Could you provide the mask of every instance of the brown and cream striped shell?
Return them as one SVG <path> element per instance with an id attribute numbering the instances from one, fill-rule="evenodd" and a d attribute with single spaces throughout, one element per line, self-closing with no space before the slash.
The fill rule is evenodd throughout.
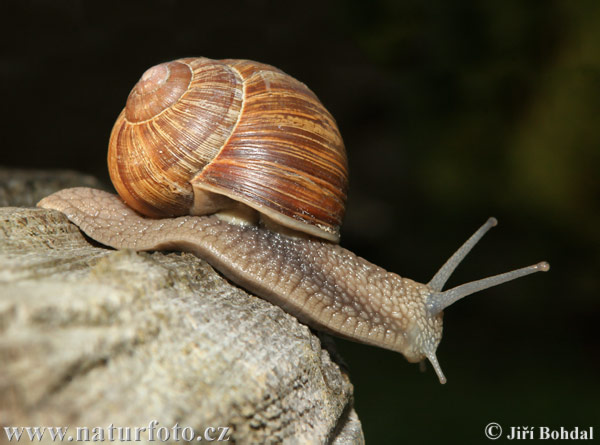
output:
<path id="1" fill-rule="evenodd" d="M 191 214 L 199 215 L 227 209 L 235 200 L 255 209 L 282 225 L 333 241 L 339 241 L 339 228 L 344 214 L 348 180 L 346 152 L 334 119 L 317 98 L 305 85 L 272 66 L 245 60 L 212 60 L 204 58 L 186 58 L 158 65 L 147 70 L 131 92 L 125 108 L 119 116 L 111 134 L 108 157 L 110 177 L 121 198 L 132 208 L 144 215 L 157 218 Z"/>

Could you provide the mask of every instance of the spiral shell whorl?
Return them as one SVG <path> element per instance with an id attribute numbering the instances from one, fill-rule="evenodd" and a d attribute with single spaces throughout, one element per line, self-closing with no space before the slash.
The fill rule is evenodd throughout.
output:
<path id="1" fill-rule="evenodd" d="M 180 63 L 163 63 L 150 68 L 144 73 L 139 81 L 129 95 L 125 109 L 126 117 L 128 121 L 136 123 L 153 118 L 176 103 L 185 92 L 189 86 L 192 77 L 192 73 L 188 65 Z"/>
<path id="2" fill-rule="evenodd" d="M 159 65 L 146 71 L 129 96 L 126 109 L 119 117 L 111 135 L 109 150 L 109 170 L 116 189 L 124 201 L 143 215 L 161 217 L 204 213 L 196 205 L 200 194 L 224 196 L 252 207 L 283 225 L 334 241 L 338 240 L 347 191 L 347 161 L 342 140 L 334 120 L 312 92 L 302 83 L 271 66 L 245 60 L 228 60 L 218 61 L 202 58 L 187 58 Z"/>
<path id="3" fill-rule="evenodd" d="M 182 59 L 150 68 L 145 74 L 129 96 L 126 108 L 116 121 L 109 144 L 108 162 L 111 179 L 118 193 L 127 204 L 144 215 L 154 217 L 165 217 L 189 214 L 195 196 L 189 180 L 214 158 L 229 136 L 238 118 L 242 104 L 242 86 L 240 80 L 224 65 L 205 59 Z"/>

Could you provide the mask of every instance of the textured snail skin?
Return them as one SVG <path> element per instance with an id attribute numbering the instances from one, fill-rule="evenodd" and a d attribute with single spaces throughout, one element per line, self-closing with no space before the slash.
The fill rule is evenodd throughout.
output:
<path id="1" fill-rule="evenodd" d="M 141 216 L 123 202 L 117 195 L 89 188 L 71 188 L 54 193 L 38 203 L 39 207 L 58 210 L 94 240 L 117 249 L 128 248 L 136 250 L 179 250 L 191 252 L 210 263 L 232 281 L 282 308 L 314 328 L 356 341 L 400 352 L 412 363 L 428 358 L 442 384 L 447 382 L 436 356 L 436 349 L 441 339 L 443 310 L 468 295 L 533 273 L 549 271 L 549 263 L 543 262 L 467 283 L 442 291 L 444 284 L 458 265 L 489 229 L 497 224 L 496 218 L 490 218 L 452 255 L 427 284 L 421 284 L 386 271 L 336 244 L 305 235 L 291 236 L 262 225 L 232 223 L 231 214 L 223 221 L 224 215 L 198 216 L 153 219 Z"/>
<path id="2" fill-rule="evenodd" d="M 400 352 L 411 362 L 420 361 L 434 353 L 442 335 L 442 313 L 431 316 L 427 311 L 427 299 L 433 292 L 430 287 L 388 272 L 335 244 L 313 238 L 293 238 L 256 226 L 242 226 L 227 223 L 216 216 L 186 216 L 174 218 L 154 219 L 142 217 L 124 204 L 117 195 L 89 188 L 64 189 L 43 199 L 37 206 L 61 211 L 86 234 L 98 242 L 118 249 L 127 248 L 138 250 L 179 250 L 191 252 L 209 262 L 233 282 L 281 307 L 308 325 L 353 340 Z"/>

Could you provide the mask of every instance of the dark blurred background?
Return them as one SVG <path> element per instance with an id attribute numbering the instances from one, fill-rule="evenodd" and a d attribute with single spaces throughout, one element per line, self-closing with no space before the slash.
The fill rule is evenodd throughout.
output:
<path id="1" fill-rule="evenodd" d="M 552 270 L 491 289 L 447 309 L 444 337 L 437 354 L 449 382 L 442 387 L 430 368 L 423 374 L 399 354 L 336 339 L 355 386 L 355 403 L 368 443 L 484 443 L 483 428 L 492 420 L 504 426 L 594 427 L 600 436 L 599 378 L 600 256 L 600 2 L 518 1 L 322 1 L 139 2 L 22 0 L 2 2 L 0 11 L 2 134 L 0 165 L 12 167 L 77 169 L 108 181 L 105 160 L 109 132 L 130 90 L 145 69 L 157 63 L 185 56 L 252 59 L 275 65 L 309 85 L 337 119 L 347 147 L 351 171 L 351 185 L 342 244 L 376 264 L 426 283 L 440 265 L 490 215 L 501 221 L 450 279 L 450 286 L 546 259 Z"/>

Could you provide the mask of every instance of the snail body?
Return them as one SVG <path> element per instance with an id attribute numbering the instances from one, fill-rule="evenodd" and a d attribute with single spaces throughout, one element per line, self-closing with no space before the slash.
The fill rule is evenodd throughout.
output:
<path id="1" fill-rule="evenodd" d="M 278 305 L 307 325 L 356 341 L 401 352 L 411 363 L 429 359 L 442 383 L 446 381 L 435 354 L 442 335 L 443 310 L 457 300 L 478 291 L 538 271 L 546 271 L 550 267 L 545 262 L 441 291 L 453 270 L 496 221 L 491 217 L 442 267 L 429 283 L 421 284 L 378 267 L 337 244 L 347 188 L 346 152 L 333 118 L 306 86 L 269 65 L 246 61 L 216 61 L 200 58 L 175 61 L 149 69 L 133 90 L 113 130 L 109 147 L 109 172 L 119 196 L 88 188 L 65 189 L 41 200 L 38 206 L 59 210 L 95 241 L 119 249 L 189 251 L 204 259 L 238 285 Z M 246 168 L 250 170 L 239 175 L 240 184 L 233 183 L 235 175 Z M 203 123 L 207 116 L 221 120 L 215 123 Z M 189 130 L 199 126 L 199 133 Z M 196 171 L 190 164 L 198 162 Z"/>

